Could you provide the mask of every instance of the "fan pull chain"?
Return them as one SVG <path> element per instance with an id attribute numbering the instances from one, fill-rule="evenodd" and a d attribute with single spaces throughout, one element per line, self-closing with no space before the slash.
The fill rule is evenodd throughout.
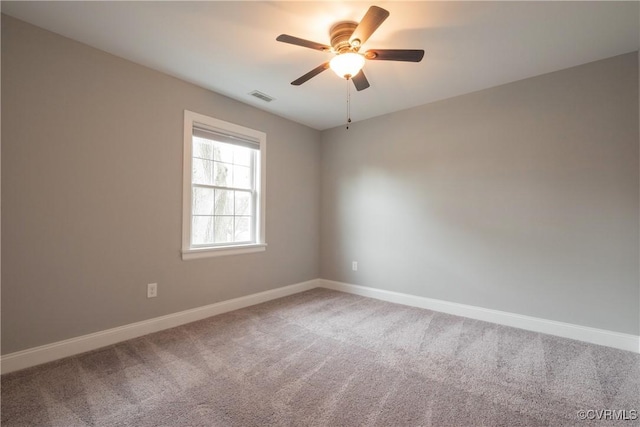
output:
<path id="1" fill-rule="evenodd" d="M 348 130 L 351 122 L 350 111 L 350 86 L 350 79 L 346 79 L 347 85 L 347 122 L 346 129 Z"/>

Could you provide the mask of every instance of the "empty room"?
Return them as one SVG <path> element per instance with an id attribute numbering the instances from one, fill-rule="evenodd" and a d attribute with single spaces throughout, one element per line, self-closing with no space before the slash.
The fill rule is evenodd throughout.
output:
<path id="1" fill-rule="evenodd" d="M 640 2 L 546 2 L 154 1 L 0 2 L 1 11 L 1 353 L 1 425 L 6 426 L 520 426 L 637 425 L 640 421 L 640 145 L 639 94 Z"/>

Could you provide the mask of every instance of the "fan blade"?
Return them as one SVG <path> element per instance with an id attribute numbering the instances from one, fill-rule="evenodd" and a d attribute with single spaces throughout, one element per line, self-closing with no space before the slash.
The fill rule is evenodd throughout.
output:
<path id="1" fill-rule="evenodd" d="M 371 60 L 386 60 L 395 61 L 420 62 L 423 58 L 424 54 L 424 50 L 413 50 L 391 49 L 373 49 L 365 52 L 365 58 Z"/>
<path id="2" fill-rule="evenodd" d="M 329 62 L 325 62 L 299 78 L 290 83 L 294 85 L 298 86 L 302 84 L 329 68 Z"/>
<path id="3" fill-rule="evenodd" d="M 330 51 L 331 47 L 330 46 L 303 39 L 292 36 L 285 34 L 281 34 L 275 39 L 278 41 L 295 45 L 312 49 L 323 51 Z"/>
<path id="4" fill-rule="evenodd" d="M 360 70 L 360 72 L 350 79 L 352 80 L 355 86 L 358 91 L 361 91 L 369 87 L 370 87 L 370 85 L 367 79 L 362 70 Z"/>
<path id="5" fill-rule="evenodd" d="M 364 44 L 374 32 L 384 21 L 389 15 L 389 11 L 376 6 L 371 6 L 352 34 L 349 40 L 354 47 L 358 47 Z M 355 40 L 359 41 L 354 43 Z"/>

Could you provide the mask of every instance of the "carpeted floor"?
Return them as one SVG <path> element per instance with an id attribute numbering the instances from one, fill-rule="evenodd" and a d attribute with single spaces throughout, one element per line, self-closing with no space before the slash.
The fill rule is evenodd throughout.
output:
<path id="1" fill-rule="evenodd" d="M 578 410 L 627 410 L 621 415 L 631 419 L 640 408 L 640 355 L 636 354 L 323 289 L 314 290 L 218 316 L 2 377 L 2 426 L 257 426 L 276 425 L 299 426 L 551 426 L 596 424 L 578 419 Z M 638 425 L 638 420 L 600 422 L 604 425 Z"/>

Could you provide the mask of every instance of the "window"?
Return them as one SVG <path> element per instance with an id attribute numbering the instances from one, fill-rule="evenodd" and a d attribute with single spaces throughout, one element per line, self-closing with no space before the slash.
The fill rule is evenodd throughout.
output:
<path id="1" fill-rule="evenodd" d="M 264 194 L 266 143 L 266 135 L 261 132 L 185 110 L 184 117 L 183 225 L 183 238 L 182 259 L 189 259 L 261 251 L 265 250 L 264 216 L 265 208 Z"/>

